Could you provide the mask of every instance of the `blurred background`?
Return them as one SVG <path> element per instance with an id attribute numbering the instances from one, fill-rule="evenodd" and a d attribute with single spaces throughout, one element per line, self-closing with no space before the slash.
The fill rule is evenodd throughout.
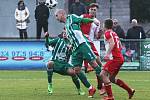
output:
<path id="1" fill-rule="evenodd" d="M 149 25 L 150 17 L 150 0 L 107 0 L 79 0 L 82 2 L 87 6 L 91 3 L 93 2 L 97 2 L 100 6 L 100 9 L 98 10 L 97 17 L 102 23 L 104 19 L 111 17 L 117 19 L 122 27 L 125 31 L 125 33 L 130 26 L 130 23 L 131 19 L 136 18 L 140 24 L 144 27 L 145 31 L 146 32 L 148 37 L 149 32 L 148 32 L 150 28 L 149 29 L 150 23 Z M 16 21 L 14 16 L 16 7 L 19 0 L 0 0 L 0 37 L 19 37 L 18 34 L 18 32 L 16 28 Z M 34 16 L 34 11 L 36 7 L 37 1 L 38 0 L 24 0 L 24 1 L 30 12 L 30 22 L 27 29 L 29 37 L 35 37 L 36 35 L 36 22 Z M 50 10 L 51 13 L 49 19 L 49 32 L 52 33 L 56 34 L 60 33 L 63 27 L 63 25 L 59 24 L 55 19 L 53 14 L 55 9 Z M 58 4 L 56 8 L 61 8 L 66 10 L 67 12 L 70 5 L 75 1 L 73 0 L 58 0 Z M 111 12 L 110 10 L 111 8 Z"/>

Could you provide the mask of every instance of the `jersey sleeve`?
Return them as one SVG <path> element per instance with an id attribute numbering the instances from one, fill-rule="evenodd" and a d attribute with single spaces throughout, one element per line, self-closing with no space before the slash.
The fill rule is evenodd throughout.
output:
<path id="1" fill-rule="evenodd" d="M 93 19 L 87 18 L 83 18 L 83 16 L 78 16 L 74 14 L 72 14 L 72 19 L 74 23 L 79 23 L 83 22 L 84 23 L 88 23 L 93 22 Z"/>
<path id="2" fill-rule="evenodd" d="M 59 39 L 60 38 L 53 38 L 55 39 L 50 38 L 46 38 L 46 43 L 51 46 L 55 46 L 57 42 Z"/>
<path id="3" fill-rule="evenodd" d="M 106 32 L 105 35 L 106 40 L 109 40 L 111 37 L 111 32 Z"/>

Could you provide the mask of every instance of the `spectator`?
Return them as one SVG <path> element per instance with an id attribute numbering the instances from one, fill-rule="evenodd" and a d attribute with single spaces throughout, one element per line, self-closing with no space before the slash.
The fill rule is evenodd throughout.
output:
<path id="1" fill-rule="evenodd" d="M 136 19 L 132 19 L 132 23 L 131 21 L 132 27 L 128 29 L 126 39 L 145 39 L 146 37 L 145 32 L 142 26 L 139 26 Z"/>
<path id="2" fill-rule="evenodd" d="M 117 19 L 114 19 L 113 22 L 113 31 L 116 32 L 119 38 L 125 39 L 125 35 L 124 31 L 119 24 Z"/>
<path id="3" fill-rule="evenodd" d="M 128 29 L 126 39 L 145 39 L 146 37 L 143 27 L 138 25 L 137 20 L 136 19 L 132 19 L 132 23 L 131 21 L 132 27 Z M 137 41 L 131 41 L 133 42 L 129 44 L 131 44 L 130 48 L 131 50 L 135 50 L 136 53 L 137 51 L 137 59 L 139 59 L 140 53 L 140 41 L 135 42 Z"/>
<path id="4" fill-rule="evenodd" d="M 75 14 L 79 16 L 86 13 L 86 8 L 84 4 L 79 1 L 81 0 L 75 0 L 75 1 L 71 6 L 69 12 L 69 14 Z"/>
<path id="5" fill-rule="evenodd" d="M 27 39 L 28 38 L 27 33 L 27 25 L 29 21 L 29 16 L 30 14 L 28 9 L 25 5 L 23 0 L 20 0 L 18 3 L 18 5 L 15 11 L 16 26 L 19 31 L 20 39 Z"/>
<path id="6" fill-rule="evenodd" d="M 39 39 L 41 38 L 42 27 L 44 29 L 44 33 L 47 32 L 48 32 L 48 23 L 49 13 L 49 9 L 45 4 L 45 0 L 40 0 L 39 3 L 39 4 L 40 5 L 36 6 L 35 13 L 35 17 L 37 25 L 36 27 L 37 31 L 37 35 L 36 38 Z"/>

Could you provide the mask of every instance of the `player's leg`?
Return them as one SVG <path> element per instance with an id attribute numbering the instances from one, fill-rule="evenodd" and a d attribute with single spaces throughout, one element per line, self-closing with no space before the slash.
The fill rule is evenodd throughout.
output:
<path id="1" fill-rule="evenodd" d="M 84 63 L 85 73 L 89 73 L 89 72 L 93 71 L 93 69 L 90 65 L 89 67 L 89 64 L 87 60 L 84 60 Z"/>
<path id="2" fill-rule="evenodd" d="M 66 68 L 65 66 L 64 71 L 66 71 L 67 75 L 68 75 L 72 77 L 72 80 L 75 85 L 77 89 L 78 95 L 85 95 L 85 92 L 81 90 L 80 85 L 80 84 L 77 74 L 76 75 L 75 71 L 72 67 L 72 65 L 68 64 L 66 64 Z"/>
<path id="3" fill-rule="evenodd" d="M 80 71 L 81 71 L 81 67 L 83 62 L 83 56 L 82 56 L 80 47 L 75 52 L 73 52 L 73 54 L 72 54 L 72 60 L 71 61 L 72 61 L 72 63 L 75 66 L 74 69 L 76 73 L 78 73 L 79 75 Z M 95 94 L 96 90 L 91 84 L 90 87 L 89 86 L 87 86 L 89 90 L 89 97 L 93 97 L 94 94 Z M 82 80 L 82 82 L 85 82 L 85 81 L 83 81 L 85 77 L 83 77 L 81 78 L 81 75 L 80 78 Z M 88 84 L 88 83 L 83 83 L 83 84 Z M 83 79 L 82 78 L 83 78 Z"/>
<path id="4" fill-rule="evenodd" d="M 86 88 L 89 88 L 91 85 L 87 79 L 86 75 L 84 74 L 85 73 L 80 70 L 79 74 L 78 72 L 77 75 Z"/>
<path id="5" fill-rule="evenodd" d="M 131 99 L 133 96 L 135 92 L 135 90 L 129 87 L 127 83 L 126 83 L 122 80 L 121 79 L 117 79 L 116 76 L 118 74 L 119 70 L 120 69 L 116 70 L 114 74 L 110 76 L 110 81 L 115 84 L 127 91 L 129 95 L 129 99 Z"/>
<path id="6" fill-rule="evenodd" d="M 100 76 L 101 68 L 102 64 L 100 60 L 99 61 L 99 65 L 96 60 L 97 58 L 94 54 L 90 48 L 87 44 L 83 44 L 82 46 L 84 47 L 81 47 L 82 51 L 81 50 L 83 57 L 83 59 L 86 59 L 90 64 L 93 68 L 95 70 L 98 84 L 98 86 L 97 86 L 99 90 L 102 89 L 102 84 L 102 80 Z M 101 92 L 101 94 L 104 94 L 105 92 L 103 89 Z M 94 49 L 95 51 L 97 50 L 95 49 Z"/>
<path id="7" fill-rule="evenodd" d="M 82 72 L 80 67 L 76 67 L 73 69 L 75 69 L 78 76 L 81 81 L 86 88 L 88 88 L 89 94 L 89 96 L 87 97 L 92 98 L 96 91 L 95 87 L 93 87 L 87 79 L 86 74 L 85 76 L 84 72 Z"/>
<path id="8" fill-rule="evenodd" d="M 103 80 L 106 92 L 108 96 L 103 98 L 103 100 L 114 100 L 112 92 L 111 83 L 110 78 L 109 80 L 109 75 L 110 75 L 108 71 L 104 70 L 102 70 L 100 74 Z"/>
<path id="9" fill-rule="evenodd" d="M 48 93 L 51 94 L 53 93 L 52 86 L 52 80 L 53 72 L 53 68 L 54 62 L 53 61 L 49 61 L 46 65 L 47 66 L 47 70 L 48 84 Z"/>
<path id="10" fill-rule="evenodd" d="M 97 88 L 99 91 L 100 95 L 101 95 L 105 94 L 105 90 L 101 77 L 98 75 L 100 74 L 96 75 L 97 81 Z M 93 52 L 96 56 L 96 61 L 97 63 L 101 68 L 102 64 L 102 63 L 98 52 L 93 42 L 91 41 L 90 40 L 90 45 Z"/>

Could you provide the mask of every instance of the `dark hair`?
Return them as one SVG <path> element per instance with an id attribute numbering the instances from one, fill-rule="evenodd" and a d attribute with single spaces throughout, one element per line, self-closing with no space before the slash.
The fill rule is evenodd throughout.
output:
<path id="1" fill-rule="evenodd" d="M 104 23 L 105 27 L 105 28 L 110 29 L 112 29 L 113 25 L 113 23 L 112 19 L 106 19 Z"/>
<path id="2" fill-rule="evenodd" d="M 25 8 L 25 6 L 24 1 L 20 0 L 18 3 L 18 9 L 20 10 L 24 10 Z M 22 2 L 23 4 L 23 6 L 21 8 L 20 5 Z"/>
<path id="3" fill-rule="evenodd" d="M 99 6 L 98 3 L 92 3 L 89 5 L 89 9 L 90 8 L 96 7 L 98 10 Z"/>

